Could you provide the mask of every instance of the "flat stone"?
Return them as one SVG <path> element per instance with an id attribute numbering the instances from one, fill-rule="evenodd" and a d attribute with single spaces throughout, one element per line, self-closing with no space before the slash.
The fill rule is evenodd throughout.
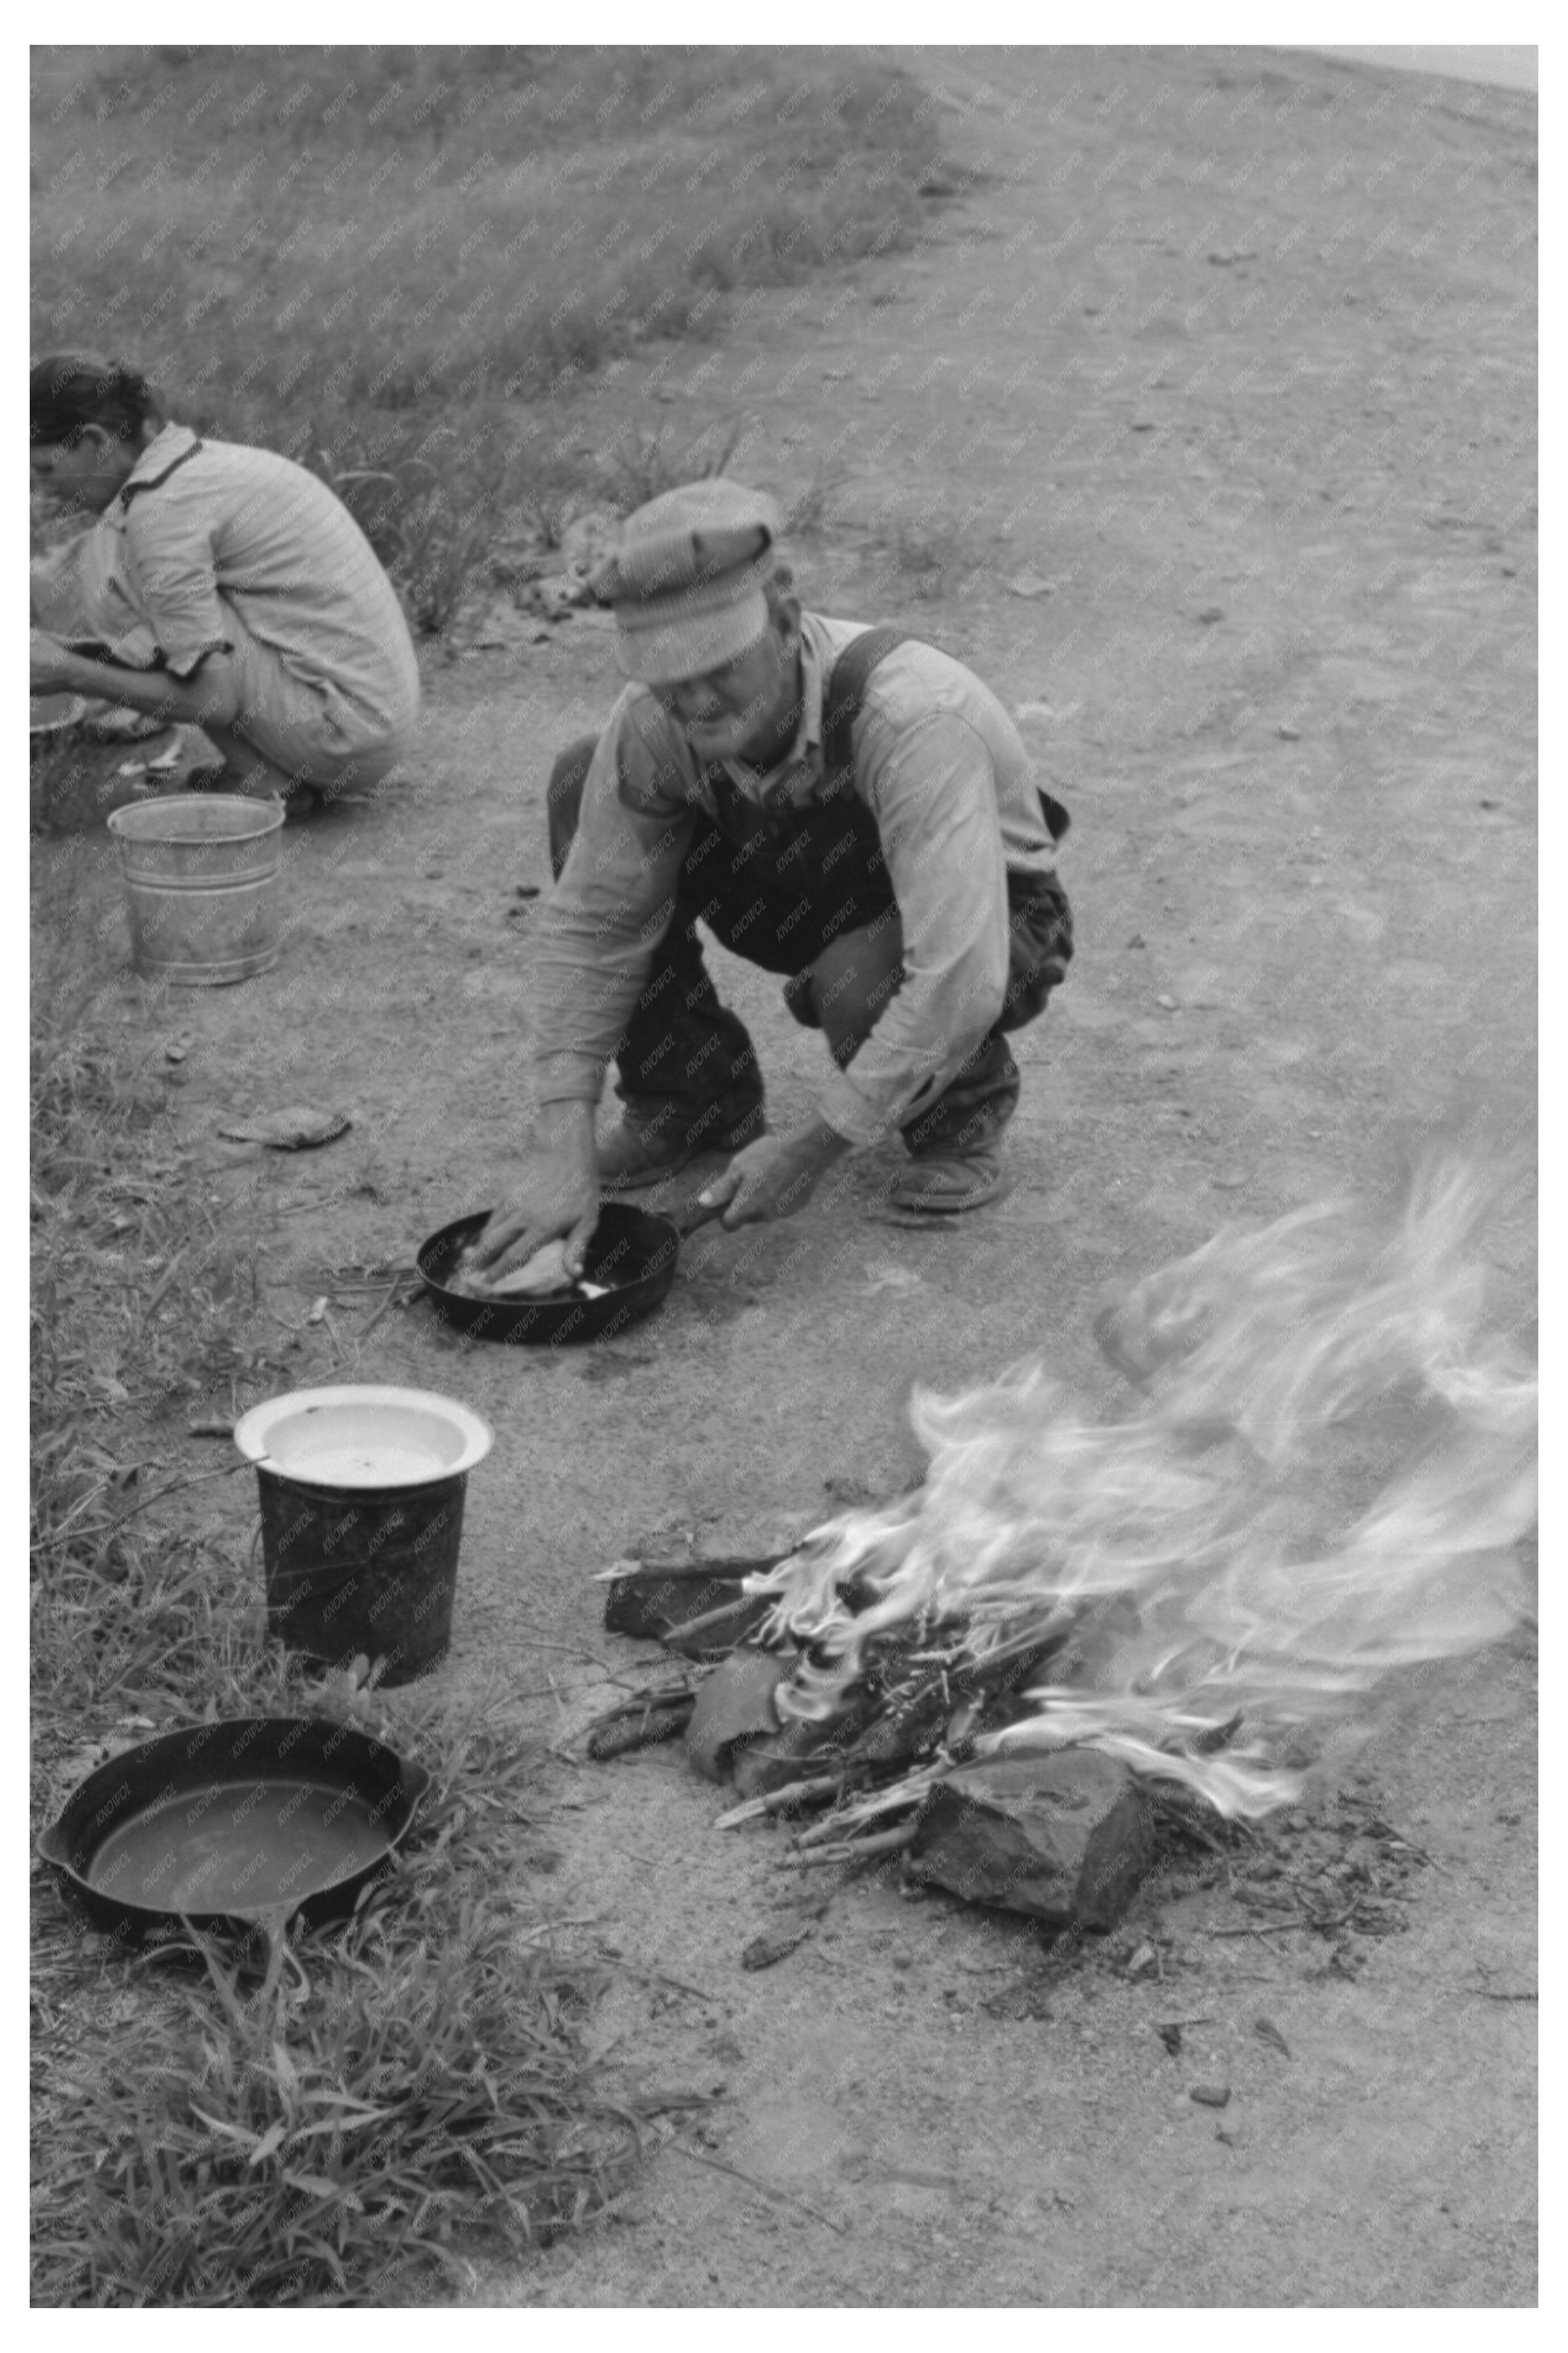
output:
<path id="1" fill-rule="evenodd" d="M 1152 1810 L 1135 1779 L 1122 1766 L 1093 1750 L 1081 1749 L 986 1761 L 959 1768 L 936 1787 L 919 1819 L 905 1865 L 912 1880 L 936 1885 L 970 1902 L 1021 1913 L 1058 1930 L 1076 1926 L 1102 1932 L 1117 1926 L 1155 1856 Z"/>
<path id="2" fill-rule="evenodd" d="M 290 1105 L 281 1111 L 247 1119 L 237 1119 L 219 1127 L 216 1133 L 226 1140 L 259 1143 L 275 1149 L 294 1150 L 315 1148 L 333 1141 L 347 1132 L 353 1122 L 342 1112 L 321 1112 L 305 1105 Z"/>
<path id="3" fill-rule="evenodd" d="M 794 1672 L 795 1657 L 743 1648 L 724 1660 L 702 1683 L 686 1732 L 687 1752 L 700 1771 L 716 1782 L 727 1777 L 736 1749 L 759 1736 L 774 1733 L 780 1727 L 773 1704 L 773 1692 Z"/>
<path id="4" fill-rule="evenodd" d="M 741 1967 L 747 1971 L 755 1971 L 771 1967 L 785 1957 L 814 1933 L 814 1922 L 808 1917 L 798 1917 L 773 1929 L 762 1932 L 748 1943 L 741 1956 Z"/>

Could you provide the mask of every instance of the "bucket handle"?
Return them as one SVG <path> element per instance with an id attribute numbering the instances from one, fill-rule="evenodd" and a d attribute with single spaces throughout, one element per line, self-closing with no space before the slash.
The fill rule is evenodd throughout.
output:
<path id="1" fill-rule="evenodd" d="M 330 1593 L 368 1565 L 363 1557 L 354 1557 L 333 1568 L 297 1568 L 286 1563 L 279 1563 L 273 1573 L 277 1577 L 295 1579 L 300 1587 L 308 1585 L 313 1594 Z M 258 1522 L 252 1547 L 252 1567 L 254 1562 L 256 1546 L 261 1541 L 262 1530 Z"/>
<path id="2" fill-rule="evenodd" d="M 279 1564 L 274 1573 L 278 1578 L 294 1578 L 300 1589 L 308 1588 L 313 1595 L 331 1592 L 366 1565 L 363 1560 L 353 1559 L 339 1567 L 335 1573 L 320 1571 L 313 1568 L 296 1569 L 285 1564 Z M 296 1597 L 291 1593 L 289 1598 L 290 1601 Z"/>

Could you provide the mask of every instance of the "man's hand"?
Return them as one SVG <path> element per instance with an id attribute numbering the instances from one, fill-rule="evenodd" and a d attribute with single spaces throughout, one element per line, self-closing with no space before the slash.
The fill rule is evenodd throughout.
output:
<path id="1" fill-rule="evenodd" d="M 76 672 L 77 658 L 57 638 L 44 631 L 35 628 L 30 631 L 29 690 L 34 693 L 50 693 L 75 689 L 78 682 Z"/>
<path id="2" fill-rule="evenodd" d="M 736 1155 L 723 1173 L 698 1197 L 703 1207 L 723 1206 L 722 1225 L 731 1231 L 748 1223 L 772 1221 L 792 1216 L 807 1202 L 826 1168 L 852 1148 L 846 1140 L 820 1121 L 813 1121 L 779 1137 L 765 1134 Z"/>
<path id="3" fill-rule="evenodd" d="M 478 1267 L 493 1276 L 510 1272 L 554 1239 L 565 1237 L 567 1267 L 574 1279 L 582 1273 L 584 1250 L 598 1221 L 600 1202 L 591 1104 L 551 1106 L 552 1133 L 535 1142 L 505 1200 L 493 1213 L 473 1249 Z"/>

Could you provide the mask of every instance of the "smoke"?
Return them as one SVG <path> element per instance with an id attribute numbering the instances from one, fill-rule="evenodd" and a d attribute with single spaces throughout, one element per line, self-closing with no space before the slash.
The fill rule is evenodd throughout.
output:
<path id="1" fill-rule="evenodd" d="M 1529 1605 L 1513 1547 L 1535 1514 L 1537 1386 L 1533 1366 L 1489 1321 L 1478 1240 L 1496 1184 L 1452 1160 L 1424 1171 L 1392 1222 L 1342 1200 L 1296 1212 L 1257 1232 L 1231 1229 L 1141 1283 L 1099 1319 L 1100 1345 L 1140 1391 L 1131 1410 L 1108 1419 L 1077 1403 L 1037 1359 L 952 1398 L 916 1391 L 910 1419 L 931 1459 L 924 1485 L 894 1504 L 831 1521 L 752 1588 L 774 1597 L 763 1638 L 804 1644 L 806 1655 L 777 1699 L 783 1712 L 823 1721 L 844 1706 L 871 1638 L 893 1629 L 960 1627 L 971 1655 L 1020 1634 L 1098 1620 L 1093 1674 L 1033 1690 L 1026 1720 L 981 1738 L 981 1753 L 1069 1744 L 1098 1746 L 1142 1771 L 1185 1779 L 1225 1812 L 1259 1814 L 1296 1792 L 1287 1757 L 1394 1669 L 1471 1651 L 1507 1633 Z M 1219 1728 L 1240 1711 L 1241 1736 L 1219 1746 Z"/>

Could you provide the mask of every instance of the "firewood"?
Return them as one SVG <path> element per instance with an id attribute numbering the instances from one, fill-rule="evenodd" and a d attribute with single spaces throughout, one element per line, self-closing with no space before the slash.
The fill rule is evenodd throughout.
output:
<path id="1" fill-rule="evenodd" d="M 680 1737 L 690 1719 L 694 1700 L 690 1697 L 663 1707 L 646 1706 L 638 1715 L 622 1715 L 617 1722 L 605 1723 L 589 1731 L 585 1744 L 587 1756 L 600 1762 L 644 1747 Z"/>
<path id="2" fill-rule="evenodd" d="M 736 1599 L 743 1578 L 773 1568 L 784 1555 L 753 1557 L 727 1557 L 667 1564 L 648 1563 L 610 1580 L 603 1619 L 606 1630 L 660 1641 L 675 1628 L 697 1620 Z"/>

